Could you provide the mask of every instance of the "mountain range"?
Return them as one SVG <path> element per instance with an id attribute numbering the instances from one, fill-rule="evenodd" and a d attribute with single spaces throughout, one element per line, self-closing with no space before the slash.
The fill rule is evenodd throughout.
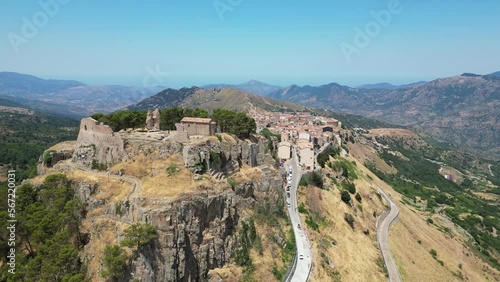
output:
<path id="1" fill-rule="evenodd" d="M 222 84 L 215 84 L 198 87 L 175 89 L 151 88 L 128 86 L 91 86 L 77 81 L 55 80 L 46 80 L 29 75 L 7 72 L 0 72 L 0 98 L 14 102 L 20 106 L 47 113 L 76 118 L 87 116 L 97 112 L 108 113 L 122 109 L 150 109 L 177 106 L 204 108 L 208 110 L 216 108 L 225 108 L 242 111 L 257 108 L 274 111 L 295 110 L 304 110 L 305 107 L 323 109 L 341 113 L 357 115 L 419 130 L 445 143 L 458 144 L 492 159 L 500 159 L 500 124 L 497 119 L 500 115 L 500 72 L 484 75 L 466 73 L 457 76 L 398 86 L 386 83 L 362 86 L 354 88 L 334 83 L 318 86 L 303 86 L 293 85 L 283 88 L 253 80 L 238 85 Z"/>
<path id="2" fill-rule="evenodd" d="M 294 110 L 301 111 L 306 109 L 306 107 L 287 102 L 280 101 L 249 93 L 238 89 L 230 88 L 210 88 L 206 89 L 197 87 L 173 89 L 166 89 L 155 95 L 145 99 L 139 103 L 128 107 L 129 110 L 148 110 L 158 108 L 166 108 L 174 106 L 180 106 L 190 108 L 201 108 L 209 111 L 218 108 L 224 108 L 236 111 L 248 112 L 251 109 L 256 109 L 272 111 L 292 111 Z"/>
<path id="3" fill-rule="evenodd" d="M 397 89 L 410 88 L 415 86 L 419 86 L 424 84 L 428 82 L 424 81 L 420 81 L 414 83 L 399 85 L 394 85 L 390 83 L 383 83 L 371 84 L 367 84 L 356 87 L 356 88 L 365 89 L 383 89 L 392 90 Z"/>
<path id="4" fill-rule="evenodd" d="M 335 83 L 319 86 L 301 86 L 293 85 L 267 95 L 272 98 L 312 107 L 320 108 L 349 113 L 377 119 L 387 122 L 419 129 L 444 142 L 458 144 L 483 153 L 487 157 L 500 159 L 500 124 L 497 120 L 500 116 L 500 78 L 498 72 L 488 75 L 464 74 L 452 77 L 439 79 L 420 85 L 392 90 L 384 89 L 362 89 L 339 85 Z"/>
<path id="5" fill-rule="evenodd" d="M 11 72 L 0 72 L 0 97 L 17 103 L 28 108 L 58 116 L 63 116 L 77 118 L 88 116 L 96 112 L 109 113 L 123 108 L 127 106 L 138 102 L 162 90 L 161 87 L 152 88 L 129 86 L 110 85 L 106 86 L 94 86 L 71 80 L 61 80 L 43 79 L 30 75 Z"/>

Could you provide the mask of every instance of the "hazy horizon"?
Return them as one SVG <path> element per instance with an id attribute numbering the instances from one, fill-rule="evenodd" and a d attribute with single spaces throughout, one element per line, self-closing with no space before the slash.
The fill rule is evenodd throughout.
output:
<path id="1" fill-rule="evenodd" d="M 434 77 L 417 77 L 413 78 L 399 77 L 343 77 L 323 78 L 319 77 L 309 78 L 298 77 L 286 78 L 265 78 L 248 77 L 246 78 L 232 78 L 227 75 L 223 81 L 215 80 L 218 78 L 202 77 L 177 77 L 173 74 L 163 78 L 164 83 L 155 83 L 155 86 L 160 86 L 178 89 L 184 87 L 189 87 L 196 86 L 200 87 L 212 84 L 240 84 L 255 80 L 274 86 L 285 87 L 292 85 L 307 86 L 317 86 L 335 83 L 351 87 L 356 87 L 369 84 L 389 83 L 396 86 L 413 83 L 421 81 L 431 81 L 440 78 L 448 77 L 448 76 Z M 100 76 L 96 77 L 88 76 L 53 76 L 39 75 L 35 73 L 24 73 L 13 70 L 0 70 L 0 71 L 13 72 L 35 76 L 44 79 L 69 80 L 79 81 L 88 85 L 101 86 L 112 85 L 135 86 L 144 87 L 143 83 L 144 77 L 124 77 Z M 464 73 L 470 73 L 469 70 L 450 75 L 455 76 Z M 492 71 L 487 73 L 477 73 L 480 75 L 487 75 L 496 71 Z"/>
<path id="2" fill-rule="evenodd" d="M 286 2 L 217 0 L 200 2 L 188 1 L 125 1 L 115 2 L 64 0 L 43 0 L 39 2 L 1 1 L 0 8 L 3 12 L 0 32 L 3 36 L 0 46 L 0 69 L 30 74 L 45 78 L 78 80 L 88 84 L 161 85 L 177 88 L 185 86 L 218 83 L 240 83 L 253 79 L 280 86 L 295 85 L 319 85 L 334 82 L 350 86 L 386 82 L 398 85 L 456 75 L 466 72 L 485 74 L 498 71 L 500 63 L 494 56 L 500 48 L 500 31 L 496 11 L 500 10 L 499 1 L 480 1 L 427 2 L 404 0 L 385 0 L 349 2 L 343 1 L 322 1 L 308 2 L 292 0 Z M 150 79 L 153 72 L 159 73 L 156 78 Z"/>

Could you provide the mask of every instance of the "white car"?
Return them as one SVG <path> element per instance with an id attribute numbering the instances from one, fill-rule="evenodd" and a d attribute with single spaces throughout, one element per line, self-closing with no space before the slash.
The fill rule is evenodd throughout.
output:
<path id="1" fill-rule="evenodd" d="M 292 179 L 292 175 L 289 175 L 288 177 L 288 181 L 291 181 Z"/>
<path id="2" fill-rule="evenodd" d="M 303 260 L 304 258 L 302 254 L 300 254 L 299 257 L 300 260 Z"/>
<path id="3" fill-rule="evenodd" d="M 292 181 L 290 179 L 288 182 L 288 185 L 291 185 L 292 183 Z"/>
<path id="4" fill-rule="evenodd" d="M 286 205 L 287 203 L 287 207 L 291 207 L 291 205 L 287 200 Z"/>
<path id="5" fill-rule="evenodd" d="M 289 173 L 292 173 L 292 166 L 289 166 Z"/>

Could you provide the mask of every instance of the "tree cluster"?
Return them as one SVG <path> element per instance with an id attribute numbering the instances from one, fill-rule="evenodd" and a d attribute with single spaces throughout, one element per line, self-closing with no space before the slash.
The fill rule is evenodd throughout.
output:
<path id="1" fill-rule="evenodd" d="M 160 111 L 160 130 L 176 130 L 175 124 L 180 122 L 185 117 L 189 117 L 206 118 L 210 117 L 216 121 L 221 132 L 233 134 L 241 138 L 247 138 L 251 134 L 256 132 L 256 124 L 254 119 L 241 112 L 236 112 L 225 109 L 215 109 L 210 116 L 207 111 L 200 109 L 191 109 L 179 107 L 172 107 Z M 114 131 L 118 131 L 129 128 L 141 128 L 145 126 L 147 114 L 147 111 L 136 111 L 124 110 L 122 111 L 106 115 L 99 113 L 92 115 L 95 120 L 102 122 L 110 126 Z"/>
<path id="2" fill-rule="evenodd" d="M 248 138 L 251 134 L 256 132 L 256 124 L 254 119 L 241 112 L 235 112 L 230 110 L 224 109 L 215 109 L 211 117 L 216 121 L 218 126 L 222 132 L 233 134 L 241 138 Z"/>
<path id="3" fill-rule="evenodd" d="M 17 189 L 16 206 L 17 212 L 15 216 L 17 220 L 16 227 L 16 274 L 11 276 L 7 271 L 5 257 L 2 256 L 1 281 L 84 281 L 84 275 L 83 265 L 78 255 L 78 251 L 85 243 L 84 237 L 80 230 L 80 225 L 84 211 L 82 203 L 74 197 L 75 192 L 71 183 L 63 174 L 48 175 L 41 187 L 35 187 L 30 184 L 23 184 Z M 4 254 L 12 247 L 8 245 L 9 233 L 7 220 L 12 218 L 2 200 L 0 215 L 0 248 Z M 2 194 L 6 193 L 8 189 L 2 188 Z"/>

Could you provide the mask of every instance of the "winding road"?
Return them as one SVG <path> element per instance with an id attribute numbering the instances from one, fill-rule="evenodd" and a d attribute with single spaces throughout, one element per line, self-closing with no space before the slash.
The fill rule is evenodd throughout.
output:
<path id="1" fill-rule="evenodd" d="M 402 281 L 394 258 L 390 250 L 389 239 L 389 230 L 392 224 L 398 219 L 399 215 L 399 209 L 397 206 L 381 187 L 376 184 L 372 181 L 372 183 L 378 187 L 380 193 L 383 197 L 389 204 L 390 208 L 380 216 L 377 222 L 377 239 L 384 261 L 388 274 L 390 282 L 398 282 Z"/>
<path id="2" fill-rule="evenodd" d="M 293 266 L 289 276 L 285 281 L 299 282 L 303 282 L 307 281 L 311 270 L 312 262 L 312 257 L 311 246 L 307 237 L 307 233 L 303 228 L 300 219 L 297 202 L 297 191 L 301 177 L 301 172 L 295 148 L 292 151 L 292 159 L 284 165 L 288 175 L 289 166 L 292 166 L 292 179 L 290 197 L 286 199 L 290 205 L 288 208 L 288 212 L 290 217 L 295 237 L 296 245 L 296 264 Z"/>

